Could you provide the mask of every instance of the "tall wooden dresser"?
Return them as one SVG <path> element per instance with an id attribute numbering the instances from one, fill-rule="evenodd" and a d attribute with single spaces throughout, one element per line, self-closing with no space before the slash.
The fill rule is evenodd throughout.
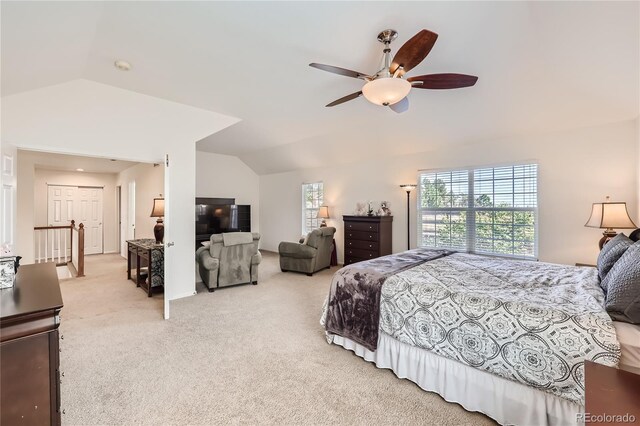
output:
<path id="1" fill-rule="evenodd" d="M 392 216 L 347 216 L 343 216 L 344 226 L 344 264 L 346 265 L 387 255 L 392 254 Z"/>
<path id="2" fill-rule="evenodd" d="M 54 262 L 20 266 L 14 287 L 0 290 L 1 311 L 0 316 L 0 425 L 57 425 L 61 424 L 60 407 L 59 336 L 59 314 L 63 304 Z"/>

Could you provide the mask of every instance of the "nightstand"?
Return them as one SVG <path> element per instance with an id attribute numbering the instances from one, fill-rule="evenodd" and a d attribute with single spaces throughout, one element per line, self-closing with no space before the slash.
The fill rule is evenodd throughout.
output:
<path id="1" fill-rule="evenodd" d="M 613 425 L 632 424 L 640 419 L 640 375 L 589 361 L 585 361 L 585 416 L 584 420 L 590 425 Z"/>

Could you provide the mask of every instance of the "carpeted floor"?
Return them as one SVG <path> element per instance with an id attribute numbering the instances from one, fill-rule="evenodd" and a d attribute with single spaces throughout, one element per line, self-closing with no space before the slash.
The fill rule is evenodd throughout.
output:
<path id="1" fill-rule="evenodd" d="M 147 299 L 145 292 L 126 279 L 126 262 L 118 254 L 87 257 L 88 278 L 64 280 L 61 284 L 65 306 L 62 311 L 61 350 L 63 423 L 78 425 L 107 424 L 392 424 L 482 425 L 494 423 L 481 414 L 467 412 L 458 405 L 445 402 L 437 395 L 425 392 L 409 381 L 398 379 L 391 371 L 379 369 L 342 348 L 327 344 L 318 321 L 334 268 L 309 277 L 299 274 L 279 272 L 277 254 L 264 253 L 259 286 L 245 285 L 209 293 L 199 284 L 197 296 L 171 302 L 171 320 L 162 320 L 162 294 Z"/>

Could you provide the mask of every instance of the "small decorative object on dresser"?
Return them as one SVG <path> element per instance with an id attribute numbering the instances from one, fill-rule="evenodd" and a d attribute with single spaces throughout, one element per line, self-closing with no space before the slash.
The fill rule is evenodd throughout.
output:
<path id="1" fill-rule="evenodd" d="M 387 201 L 381 201 L 379 211 L 378 209 L 377 215 L 380 216 L 391 216 L 392 214 L 389 207 L 390 203 Z"/>
<path id="2" fill-rule="evenodd" d="M 347 265 L 365 260 L 372 259 L 392 253 L 392 216 L 347 216 L 343 216 L 344 224 L 344 264 Z"/>
<path id="3" fill-rule="evenodd" d="M 590 227 L 604 229 L 603 236 L 599 241 L 600 250 L 610 240 L 618 234 L 613 229 L 635 229 L 636 226 L 629 216 L 625 202 L 613 202 L 609 201 L 610 197 L 608 195 L 605 202 L 601 203 L 593 203 L 591 215 L 584 227 Z"/>

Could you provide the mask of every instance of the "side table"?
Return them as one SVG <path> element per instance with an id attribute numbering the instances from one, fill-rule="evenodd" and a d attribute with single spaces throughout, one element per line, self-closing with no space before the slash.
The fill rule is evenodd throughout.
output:
<path id="1" fill-rule="evenodd" d="M 153 287 L 164 287 L 164 244 L 156 244 L 155 239 L 139 239 L 135 240 L 127 240 L 128 249 L 127 264 L 127 278 L 135 282 L 137 287 L 142 287 L 147 293 L 148 297 L 151 297 Z M 142 270 L 146 268 L 146 274 Z"/>

